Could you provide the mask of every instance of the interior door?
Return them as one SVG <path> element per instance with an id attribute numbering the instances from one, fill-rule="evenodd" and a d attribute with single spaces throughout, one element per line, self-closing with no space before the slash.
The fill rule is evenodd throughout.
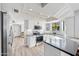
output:
<path id="1" fill-rule="evenodd" d="M 21 25 L 17 24 L 13 24 L 12 26 L 14 37 L 22 35 L 21 34 Z"/>

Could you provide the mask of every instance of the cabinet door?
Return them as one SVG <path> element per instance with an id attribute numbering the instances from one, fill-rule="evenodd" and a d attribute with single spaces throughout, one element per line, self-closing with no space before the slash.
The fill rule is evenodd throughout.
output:
<path id="1" fill-rule="evenodd" d="M 51 35 L 50 36 L 50 43 L 56 45 L 56 41 L 55 36 Z"/>
<path id="2" fill-rule="evenodd" d="M 36 36 L 31 36 L 33 37 L 29 37 L 28 41 L 29 39 L 30 41 L 29 47 L 35 47 L 36 43 Z"/>
<path id="3" fill-rule="evenodd" d="M 75 37 L 78 38 L 79 38 L 79 12 L 76 12 L 75 15 Z"/>
<path id="4" fill-rule="evenodd" d="M 72 37 L 74 37 L 74 17 L 70 17 L 64 20 L 64 25 L 65 31 L 67 36 Z"/>
<path id="5" fill-rule="evenodd" d="M 48 43 L 50 43 L 49 35 L 44 35 L 44 41 Z"/>
<path id="6" fill-rule="evenodd" d="M 36 43 L 36 36 L 27 36 L 26 41 L 26 45 L 29 47 L 35 47 Z"/>
<path id="7" fill-rule="evenodd" d="M 47 42 L 46 41 L 46 35 L 43 35 L 43 41 Z"/>

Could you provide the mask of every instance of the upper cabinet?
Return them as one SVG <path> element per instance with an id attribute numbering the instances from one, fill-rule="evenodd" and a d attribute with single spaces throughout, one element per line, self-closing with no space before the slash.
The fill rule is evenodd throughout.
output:
<path id="1" fill-rule="evenodd" d="M 72 37 L 74 37 L 74 17 L 68 17 L 70 18 L 66 18 L 64 21 L 64 25 L 65 31 L 67 36 Z"/>
<path id="2" fill-rule="evenodd" d="M 75 17 L 73 16 L 65 19 L 64 22 L 64 26 L 66 29 L 65 28 L 66 34 L 67 36 L 72 37 L 79 38 L 79 11 L 76 11 L 75 13 Z"/>

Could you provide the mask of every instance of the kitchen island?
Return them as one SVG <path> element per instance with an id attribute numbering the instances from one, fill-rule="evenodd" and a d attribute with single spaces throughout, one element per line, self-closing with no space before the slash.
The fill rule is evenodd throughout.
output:
<path id="1" fill-rule="evenodd" d="M 68 38 L 64 38 L 62 35 L 53 35 L 53 34 L 47 34 L 45 33 L 45 34 L 40 34 L 40 35 L 27 35 L 31 37 L 28 38 L 28 42 L 30 40 L 30 44 L 28 44 L 30 46 L 32 45 L 32 47 L 35 47 L 36 44 L 36 38 L 37 36 L 43 36 L 43 41 L 45 44 L 44 44 L 45 47 L 44 48 L 45 51 L 43 52 L 46 53 L 44 55 L 52 55 L 53 56 L 54 54 L 60 56 L 61 54 L 60 52 L 62 52 L 62 53 L 66 53 L 67 56 L 69 55 L 69 56 L 75 56 L 76 55 L 77 50 L 79 48 L 79 45 L 78 42 L 75 42 L 74 40 L 72 40 L 70 38 L 68 39 Z M 46 46 L 50 46 L 52 48 L 46 47 Z M 53 54 L 50 54 L 53 53 Z M 32 42 L 34 42 L 32 43 Z M 55 51 L 56 50 L 56 52 Z M 57 50 L 59 50 L 57 51 Z M 55 48 L 55 49 L 54 48 Z M 54 49 L 54 50 L 53 50 Z M 49 52 L 49 53 L 48 52 Z M 55 53 L 56 53 L 56 54 Z M 63 55 L 63 54 L 62 54 Z"/>

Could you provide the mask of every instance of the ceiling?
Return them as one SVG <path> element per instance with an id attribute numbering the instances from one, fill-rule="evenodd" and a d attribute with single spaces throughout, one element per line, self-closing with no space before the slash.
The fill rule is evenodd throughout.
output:
<path id="1" fill-rule="evenodd" d="M 68 4 L 70 5 L 73 11 L 75 11 L 79 10 L 79 3 L 72 3 Z"/>
<path id="2" fill-rule="evenodd" d="M 12 11 L 12 13 L 14 9 L 18 9 L 20 13 L 21 13 L 21 12 L 26 14 L 38 16 L 43 17 L 49 17 L 54 15 L 62 8 L 64 8 L 62 7 L 66 4 L 64 3 L 48 3 L 44 4 L 40 3 L 5 3 L 7 4 L 2 4 L 3 6 L 3 11 L 7 10 L 8 11 Z M 79 10 L 79 4 L 75 3 L 69 3 L 70 6 L 73 11 L 78 10 Z M 43 7 L 41 6 L 44 5 Z M 6 7 L 6 8 L 5 9 L 5 7 Z"/>
<path id="3" fill-rule="evenodd" d="M 62 3 L 49 3 L 47 4 L 43 7 L 42 8 L 40 3 L 37 3 L 33 4 L 35 3 L 32 3 L 28 4 L 24 4 L 24 8 L 21 10 L 25 12 L 27 11 L 25 10 L 32 9 L 32 13 L 35 14 L 35 12 L 37 16 L 37 14 L 42 16 L 44 17 L 47 16 L 45 17 L 52 16 L 57 12 L 59 12 L 57 11 L 65 5 Z"/>
<path id="4" fill-rule="evenodd" d="M 43 4 L 39 3 L 8 3 L 10 4 L 7 3 L 2 5 L 4 6 L 3 10 L 12 11 L 13 11 L 14 8 L 19 10 L 20 12 L 32 14 L 36 15 L 40 16 L 38 15 L 45 17 L 54 15 L 59 9 L 63 7 L 63 4 L 58 3 L 54 3 L 46 4 L 48 3 L 45 4 L 41 3 Z M 41 6 L 44 5 L 44 7 Z M 6 7 L 8 8 L 5 8 Z"/>

